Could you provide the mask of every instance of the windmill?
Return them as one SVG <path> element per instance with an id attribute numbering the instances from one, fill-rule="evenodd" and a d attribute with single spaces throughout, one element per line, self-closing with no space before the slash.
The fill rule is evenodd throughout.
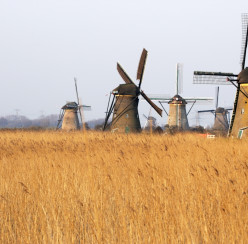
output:
<path id="1" fill-rule="evenodd" d="M 117 65 L 117 69 L 120 75 L 126 84 L 121 84 L 116 88 L 112 92 L 113 96 L 111 104 L 109 99 L 103 131 L 109 128 L 114 132 L 126 132 L 124 133 L 133 132 L 140 132 L 141 128 L 138 110 L 139 96 L 141 95 L 155 110 L 162 117 L 162 110 L 151 101 L 141 89 L 141 87 L 147 56 L 147 52 L 144 48 L 140 60 L 137 73 L 137 80 L 139 80 L 138 86 L 134 83 L 118 62 Z M 108 120 L 113 112 L 112 122 L 108 124 Z"/>
<path id="2" fill-rule="evenodd" d="M 156 118 L 152 116 L 151 117 L 152 108 L 151 106 L 149 113 L 149 114 L 147 117 L 144 113 L 143 116 L 146 120 L 144 127 L 144 130 L 150 131 L 150 132 L 154 130 L 157 126 Z"/>
<path id="3" fill-rule="evenodd" d="M 216 104 L 215 109 L 196 111 L 199 113 L 197 114 L 204 113 L 211 113 L 213 114 L 215 119 L 214 120 L 213 130 L 218 131 L 227 132 L 229 127 L 229 121 L 228 117 L 230 117 L 230 112 L 228 112 L 232 110 L 232 108 L 226 108 L 220 107 L 218 106 L 219 96 L 219 87 L 218 85 L 216 92 Z"/>
<path id="4" fill-rule="evenodd" d="M 75 102 L 67 102 L 61 109 L 57 126 L 57 129 L 61 127 L 63 131 L 64 130 L 78 130 L 84 127 L 84 121 L 83 112 L 85 110 L 90 110 L 91 108 L 91 106 L 82 105 L 81 100 L 79 99 L 77 86 L 77 82 L 76 78 L 74 78 L 76 94 L 77 98 L 77 103 Z M 79 122 L 79 118 L 80 116 L 80 120 Z M 81 126 L 80 124 L 81 121 Z"/>
<path id="5" fill-rule="evenodd" d="M 236 94 L 234 103 L 232 116 L 228 132 L 228 135 L 231 136 L 237 137 L 239 133 L 240 129 L 243 129 L 248 126 L 248 68 L 245 68 L 246 53 L 247 49 L 248 35 L 248 14 L 242 14 L 242 37 L 241 54 L 240 61 L 241 67 L 241 71 L 239 74 L 216 72 L 210 72 L 194 71 L 194 84 L 215 84 L 224 85 L 228 84 L 232 85 L 236 87 Z M 248 135 L 247 131 L 243 133 L 243 137 Z"/>
<path id="6" fill-rule="evenodd" d="M 192 97 L 184 98 L 180 95 L 182 92 L 183 70 L 183 65 L 179 63 L 177 63 L 176 68 L 176 84 L 175 82 L 176 88 L 176 93 L 173 97 L 166 95 L 151 95 L 149 96 L 151 100 L 158 100 L 165 112 L 168 116 L 168 120 L 167 124 L 169 128 L 175 128 L 179 130 L 189 130 L 189 125 L 187 116 L 189 114 L 196 102 L 208 102 L 214 99 L 210 98 L 200 97 Z M 169 105 L 169 113 L 167 113 L 167 112 L 162 104 L 163 103 L 168 103 Z M 188 112 L 186 112 L 186 106 L 189 102 L 190 103 L 192 104 Z"/>

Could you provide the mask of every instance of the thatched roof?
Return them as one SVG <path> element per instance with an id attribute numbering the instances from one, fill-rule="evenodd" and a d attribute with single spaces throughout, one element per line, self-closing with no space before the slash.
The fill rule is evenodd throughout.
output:
<path id="1" fill-rule="evenodd" d="M 68 102 L 61 108 L 64 109 L 77 109 L 78 108 L 78 104 L 75 102 Z"/>

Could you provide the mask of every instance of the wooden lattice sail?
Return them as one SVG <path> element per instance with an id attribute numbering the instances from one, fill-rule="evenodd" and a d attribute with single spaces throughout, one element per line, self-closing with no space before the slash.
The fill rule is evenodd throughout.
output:
<path id="1" fill-rule="evenodd" d="M 233 108 L 233 112 L 229 128 L 228 134 L 229 136 L 238 137 L 239 131 L 244 129 L 244 128 L 248 127 L 248 105 L 247 107 L 248 99 L 248 70 L 245 66 L 246 55 L 248 38 L 248 14 L 242 14 L 242 35 L 241 56 L 240 60 L 241 66 L 241 71 L 239 74 L 216 72 L 210 72 L 194 71 L 194 83 L 199 84 L 199 83 L 208 84 L 216 84 L 220 85 L 225 84 L 231 84 L 235 86 L 237 90 L 236 89 L 236 94 Z M 248 131 L 243 131 L 243 136 L 248 136 Z"/>

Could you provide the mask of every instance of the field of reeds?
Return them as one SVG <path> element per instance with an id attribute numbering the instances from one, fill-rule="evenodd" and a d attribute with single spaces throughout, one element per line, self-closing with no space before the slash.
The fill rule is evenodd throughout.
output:
<path id="1" fill-rule="evenodd" d="M 88 132 L 84 134 L 80 132 L 28 131 L 0 131 L 0 243 L 246 243 L 248 238 L 248 140 L 217 138 L 213 140 L 199 137 L 195 134 L 184 134 L 171 136 L 142 134 L 136 135 L 123 135 L 107 133 Z"/>

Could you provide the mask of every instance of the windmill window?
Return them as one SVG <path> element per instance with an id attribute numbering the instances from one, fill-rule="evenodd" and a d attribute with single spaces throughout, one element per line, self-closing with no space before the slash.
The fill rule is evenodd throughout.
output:
<path id="1" fill-rule="evenodd" d="M 244 114 L 244 108 L 241 109 L 241 114 Z"/>
<path id="2" fill-rule="evenodd" d="M 126 118 L 130 117 L 128 116 L 130 115 L 126 114 Z"/>

